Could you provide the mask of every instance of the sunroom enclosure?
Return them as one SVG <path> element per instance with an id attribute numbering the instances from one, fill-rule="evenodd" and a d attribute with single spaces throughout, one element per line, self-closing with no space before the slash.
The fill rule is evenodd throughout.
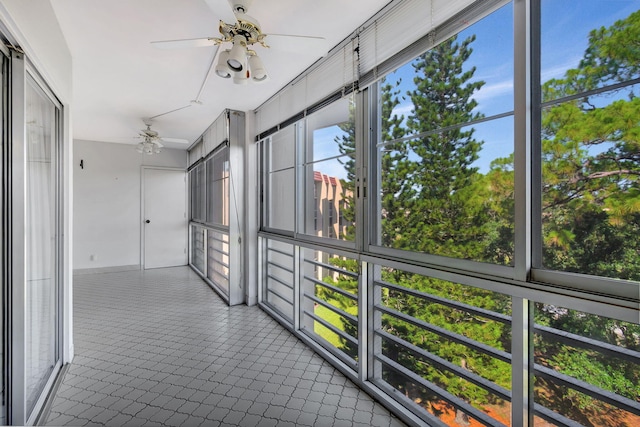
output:
<path id="1" fill-rule="evenodd" d="M 639 2 L 503 1 L 406 1 L 392 3 L 317 64 L 257 110 L 261 214 L 259 304 L 363 387 L 381 399 L 409 422 L 436 425 L 622 425 L 640 422 L 640 359 L 638 233 L 638 128 L 640 121 L 638 57 L 631 44 L 623 42 L 640 28 Z M 421 30 L 398 35 L 397 27 Z"/>

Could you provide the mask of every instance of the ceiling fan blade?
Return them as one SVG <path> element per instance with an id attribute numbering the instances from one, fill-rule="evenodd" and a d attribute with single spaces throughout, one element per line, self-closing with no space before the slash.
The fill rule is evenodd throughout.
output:
<path id="1" fill-rule="evenodd" d="M 208 38 L 186 39 L 171 40 L 161 41 L 152 41 L 151 44 L 155 47 L 161 49 L 177 49 L 181 48 L 202 47 L 213 46 L 219 44 L 220 39 L 213 37 Z"/>
<path id="2" fill-rule="evenodd" d="M 217 18 L 229 24 L 236 24 L 236 18 L 234 13 L 228 0 L 204 0 L 205 2 L 213 12 Z"/>
<path id="3" fill-rule="evenodd" d="M 189 141 L 185 139 L 173 138 L 168 138 L 162 137 L 158 139 L 162 140 L 164 142 L 174 143 L 187 144 L 189 143 Z"/>
<path id="4" fill-rule="evenodd" d="M 328 51 L 326 38 L 322 37 L 299 35 L 277 34 L 268 33 L 265 39 L 266 44 L 274 49 L 294 53 L 305 53 L 305 51 L 321 56 L 325 56 Z"/>

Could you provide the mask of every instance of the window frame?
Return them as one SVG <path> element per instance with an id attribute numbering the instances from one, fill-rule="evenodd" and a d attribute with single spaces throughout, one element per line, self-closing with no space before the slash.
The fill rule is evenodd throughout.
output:
<path id="1" fill-rule="evenodd" d="M 521 153 L 521 169 L 528 164 L 531 169 L 529 175 L 530 188 L 525 187 L 523 191 L 530 191 L 530 211 L 529 226 L 530 257 L 525 280 L 530 283 L 535 283 L 552 288 L 584 292 L 584 296 L 600 301 L 606 301 L 610 299 L 620 299 L 619 304 L 626 307 L 640 309 L 640 282 L 559 270 L 553 270 L 542 267 L 543 263 L 542 255 L 544 247 L 542 235 L 542 166 L 542 111 L 549 105 L 557 105 L 592 92 L 603 93 L 621 87 L 629 86 L 638 83 L 638 79 L 607 85 L 592 91 L 587 91 L 543 102 L 542 95 L 541 59 L 542 55 L 542 0 L 532 2 L 531 11 L 531 26 L 530 67 L 527 72 L 531 89 L 530 98 L 530 116 L 521 113 L 525 118 L 530 117 L 530 149 L 527 153 Z M 521 187 L 526 186 L 522 182 Z M 539 189 L 536 193 L 533 189 Z"/>
<path id="2" fill-rule="evenodd" d="M 274 230 L 260 228 L 258 235 L 261 243 L 276 240 L 290 244 L 292 248 L 294 278 L 292 283 L 294 300 L 293 320 L 285 323 L 296 334 L 363 388 L 394 408 L 406 420 L 413 420 L 417 425 L 427 419 L 435 424 L 439 422 L 420 412 L 411 412 L 410 404 L 390 391 L 371 385 L 375 376 L 373 362 L 376 350 L 372 337 L 375 333 L 375 307 L 381 295 L 372 283 L 376 280 L 376 267 L 384 266 L 510 295 L 512 299 L 512 405 L 513 424 L 533 425 L 534 401 L 532 389 L 533 355 L 534 303 L 549 304 L 637 324 L 640 307 L 640 283 L 587 275 L 539 269 L 535 267 L 535 250 L 541 247 L 540 236 L 535 235 L 536 211 L 540 209 L 541 173 L 535 172 L 540 166 L 540 139 L 536 140 L 535 131 L 539 118 L 534 114 L 536 106 L 535 81 L 539 74 L 540 0 L 522 1 L 513 0 L 514 72 L 513 130 L 514 134 L 514 266 L 504 266 L 385 248 L 371 244 L 375 233 L 378 198 L 368 195 L 376 193 L 378 175 L 376 141 L 379 124 L 377 114 L 378 91 L 372 86 L 360 87 L 356 95 L 356 178 L 354 200 L 357 224 L 355 248 L 338 248 L 338 241 L 310 236 L 294 232 L 289 237 Z M 359 362 L 358 371 L 354 373 L 338 358 L 300 331 L 300 252 L 307 248 L 336 253 L 341 250 L 360 262 L 359 302 Z M 472 23 L 478 17 L 474 15 L 484 2 L 476 1 L 473 6 L 446 22 L 435 39 L 455 28 L 465 28 L 467 16 Z M 392 69 L 389 63 L 402 64 L 399 59 L 412 60 L 407 51 L 416 52 L 413 44 L 375 71 Z M 296 225 L 302 224 L 300 217 L 304 201 L 296 189 Z M 277 315 L 260 296 L 261 307 L 278 319 Z M 420 46 L 432 46 L 433 41 L 426 35 Z M 297 184 L 303 177 L 298 168 L 295 175 Z M 263 278 L 265 266 L 261 261 L 259 268 Z M 305 121 L 299 120 L 300 127 L 305 127 Z"/>
<path id="3" fill-rule="evenodd" d="M 205 196 L 204 200 L 205 208 L 205 221 L 202 222 L 209 227 L 224 231 L 229 231 L 229 225 L 230 195 L 230 149 L 229 145 L 226 141 L 221 143 L 208 154 L 203 160 L 205 167 Z M 217 212 L 209 212 L 211 198 L 214 196 L 212 193 L 214 186 L 210 186 L 211 182 L 218 182 L 223 181 L 223 198 L 226 197 L 226 205 L 222 211 L 223 221 L 226 214 L 227 224 L 214 222 L 210 217 Z M 215 166 L 216 157 L 224 154 L 223 163 L 226 163 L 227 167 L 223 174 L 226 172 L 226 176 L 209 182 L 210 170 L 211 166 Z M 211 173 L 213 174 L 217 173 L 214 169 Z"/>
<path id="4" fill-rule="evenodd" d="M 300 122 L 293 122 L 287 126 L 283 127 L 277 131 L 263 138 L 258 142 L 258 146 L 261 169 L 259 176 L 260 200 L 260 230 L 266 231 L 290 237 L 294 237 L 297 227 L 297 198 L 299 184 L 297 173 L 298 137 Z M 270 186 L 270 177 L 272 173 L 287 170 L 290 168 L 274 170 L 271 169 L 271 159 L 270 150 L 274 135 L 279 133 L 293 131 L 293 142 L 292 146 L 294 153 L 294 163 L 292 167 L 294 174 L 294 219 L 293 230 L 288 230 L 270 226 L 270 218 L 272 214 L 270 210 L 270 199 L 271 195 Z"/>
<path id="5" fill-rule="evenodd" d="M 357 94 L 349 93 L 334 99 L 309 113 L 299 124 L 298 140 L 296 146 L 297 151 L 296 162 L 296 182 L 301 184 L 296 187 L 296 206 L 298 210 L 296 214 L 297 222 L 294 237 L 299 240 L 317 244 L 323 244 L 329 247 L 351 250 L 359 247 L 358 238 L 358 230 L 362 226 L 355 225 L 356 233 L 354 240 L 339 240 L 339 232 L 335 237 L 317 236 L 305 233 L 306 217 L 307 212 L 313 213 L 313 197 L 307 197 L 306 188 L 311 185 L 307 175 L 311 175 L 311 182 L 313 182 L 313 173 L 308 174 L 305 168 L 327 160 L 332 160 L 351 155 L 347 154 L 315 160 L 307 158 L 309 144 L 313 143 L 309 135 L 312 131 L 309 126 L 309 117 L 315 113 L 321 113 L 332 107 L 339 102 L 346 102 L 350 97 L 354 108 L 355 148 L 352 156 L 355 164 L 354 201 L 357 200 L 357 190 L 359 171 L 362 167 L 358 157 L 358 148 L 362 143 L 358 134 L 358 111 Z M 323 212 L 320 218 L 320 229 L 323 229 L 326 217 L 328 224 L 329 212 Z M 354 210 L 355 224 L 358 224 L 358 210 Z M 318 200 L 323 200 L 318 196 Z"/>

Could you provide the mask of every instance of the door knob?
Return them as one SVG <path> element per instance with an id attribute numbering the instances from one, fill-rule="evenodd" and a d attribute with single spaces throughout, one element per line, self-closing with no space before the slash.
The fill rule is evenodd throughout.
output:
<path id="1" fill-rule="evenodd" d="M 147 219 L 147 220 L 145 221 L 148 225 L 151 221 Z"/>

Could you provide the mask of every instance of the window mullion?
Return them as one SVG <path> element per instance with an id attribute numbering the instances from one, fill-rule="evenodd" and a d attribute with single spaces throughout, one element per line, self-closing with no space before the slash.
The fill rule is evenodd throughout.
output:
<path id="1" fill-rule="evenodd" d="M 526 299 L 518 297 L 512 297 L 512 396 L 511 400 L 512 420 L 512 427 L 524 427 L 533 425 L 533 377 L 532 373 L 533 359 L 532 329 L 533 323 L 532 315 L 533 311 L 533 303 Z"/>
<path id="2" fill-rule="evenodd" d="M 524 281 L 528 279 L 531 267 L 532 209 L 532 173 L 532 118 L 531 114 L 532 98 L 532 69 L 530 65 L 532 48 L 531 31 L 531 2 L 536 0 L 514 0 L 514 140 L 515 212 L 515 243 L 514 251 L 515 257 L 515 279 Z"/>
<path id="3" fill-rule="evenodd" d="M 534 48 L 540 44 L 533 40 L 532 28 L 539 24 L 539 17 L 534 12 L 536 0 L 514 0 L 514 172 L 514 189 L 515 205 L 514 230 L 515 280 L 528 281 L 532 263 L 532 241 L 533 223 L 540 224 L 534 211 L 534 200 L 541 198 L 533 193 L 534 184 L 533 169 L 533 128 L 534 115 L 533 110 L 534 94 L 539 87 L 534 83 L 537 75 L 534 64 L 539 64 L 539 49 Z M 532 336 L 530 330 L 531 302 L 524 298 L 513 296 L 512 301 L 512 421 L 513 427 L 533 425 L 533 384 L 531 368 L 532 360 Z"/>
<path id="4" fill-rule="evenodd" d="M 368 241 L 368 230 L 367 226 L 370 213 L 367 208 L 368 177 L 366 172 L 371 169 L 368 166 L 368 156 L 365 147 L 370 146 L 368 139 L 369 135 L 366 131 L 369 127 L 369 106 L 367 100 L 367 90 L 357 93 L 355 100 L 355 136 L 356 142 L 355 147 L 356 151 L 355 204 L 356 212 L 355 216 L 356 230 L 356 249 L 362 251 Z"/>

